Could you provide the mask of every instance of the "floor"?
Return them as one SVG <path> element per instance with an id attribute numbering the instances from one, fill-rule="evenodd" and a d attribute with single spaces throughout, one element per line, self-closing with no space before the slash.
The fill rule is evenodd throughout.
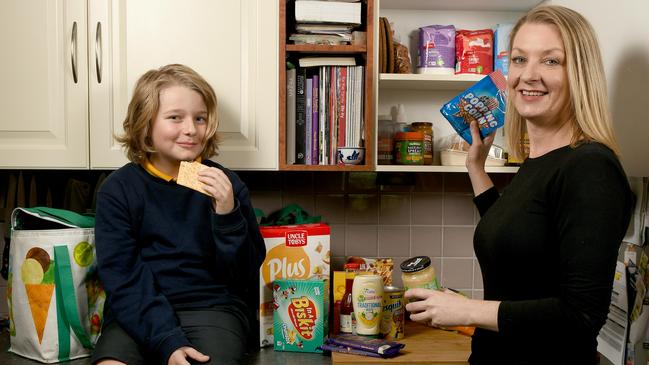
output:
<path id="1" fill-rule="evenodd" d="M 251 354 L 246 359 L 244 363 L 252 365 L 258 364 L 269 365 L 302 365 L 306 364 L 313 365 L 327 365 L 331 363 L 331 357 L 326 355 L 309 353 L 300 353 L 276 352 L 271 348 L 264 348 L 258 352 Z M 40 364 L 38 362 L 16 355 L 7 351 L 9 347 L 9 336 L 7 331 L 0 332 L 0 364 L 5 365 L 31 365 Z M 89 357 L 83 359 L 75 360 L 65 363 L 65 365 L 90 365 Z"/>

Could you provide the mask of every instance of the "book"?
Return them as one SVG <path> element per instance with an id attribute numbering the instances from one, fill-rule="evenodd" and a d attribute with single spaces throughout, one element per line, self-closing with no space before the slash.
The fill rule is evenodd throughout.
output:
<path id="1" fill-rule="evenodd" d="M 302 67 L 330 66 L 355 66 L 356 62 L 354 57 L 303 57 L 299 59 L 299 66 Z"/>
<path id="2" fill-rule="evenodd" d="M 306 104 L 305 133 L 305 164 L 309 166 L 312 162 L 312 150 L 311 146 L 312 140 L 312 127 L 313 129 L 312 120 L 313 115 L 312 112 L 312 103 L 313 81 L 312 77 L 308 77 L 306 82 L 305 95 Z"/>
<path id="3" fill-rule="evenodd" d="M 361 2 L 348 3 L 350 2 L 327 1 L 300 0 L 295 2 L 295 21 L 301 23 L 330 23 L 361 24 Z"/>
<path id="4" fill-rule="evenodd" d="M 295 163 L 295 144 L 296 122 L 296 69 L 289 62 L 287 65 L 289 68 L 286 74 L 287 85 L 286 94 L 287 101 L 286 106 L 286 163 L 290 165 Z"/>
<path id="5" fill-rule="evenodd" d="M 312 137 L 311 146 L 312 150 L 311 155 L 312 161 L 310 162 L 314 165 L 319 164 L 319 74 L 315 74 L 313 77 L 312 106 Z"/>
<path id="6" fill-rule="evenodd" d="M 295 164 L 305 164 L 305 157 L 306 119 L 306 95 L 305 91 L 306 87 L 306 68 L 300 68 L 297 70 L 296 81 L 296 123 L 295 146 Z"/>

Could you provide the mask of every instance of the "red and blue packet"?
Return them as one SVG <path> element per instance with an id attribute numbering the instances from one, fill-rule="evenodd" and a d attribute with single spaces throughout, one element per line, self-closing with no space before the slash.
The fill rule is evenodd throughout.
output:
<path id="1" fill-rule="evenodd" d="M 489 74 L 472 86 L 458 95 L 442 107 L 440 111 L 460 136 L 468 143 L 472 145 L 472 139 L 470 129 L 470 124 L 474 119 L 478 122 L 481 138 L 485 137 L 504 125 L 507 87 L 506 80 L 501 71 L 498 70 Z"/>

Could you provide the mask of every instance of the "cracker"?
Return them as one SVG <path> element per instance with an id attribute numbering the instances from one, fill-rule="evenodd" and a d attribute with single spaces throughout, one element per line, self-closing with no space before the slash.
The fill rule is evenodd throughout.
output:
<path id="1" fill-rule="evenodd" d="M 197 174 L 200 171 L 209 167 L 196 161 L 192 162 L 181 161 L 177 179 L 177 184 L 182 185 L 207 195 L 209 195 L 203 188 L 203 183 L 199 182 Z"/>

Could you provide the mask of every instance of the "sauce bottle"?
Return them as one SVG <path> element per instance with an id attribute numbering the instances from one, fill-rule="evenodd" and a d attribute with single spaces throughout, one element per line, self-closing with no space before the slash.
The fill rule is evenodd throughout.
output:
<path id="1" fill-rule="evenodd" d="M 353 284 L 354 278 L 360 267 L 360 263 L 348 263 L 344 265 L 346 282 L 345 280 L 345 292 L 342 298 L 340 306 L 340 333 L 355 333 L 355 321 L 352 298 Z"/>
<path id="2" fill-rule="evenodd" d="M 380 331 L 380 326 L 383 307 L 383 296 L 384 292 L 383 279 L 380 275 L 358 275 L 354 278 L 352 294 L 353 306 L 356 319 L 356 330 L 357 334 L 362 335 L 378 336 Z"/>

